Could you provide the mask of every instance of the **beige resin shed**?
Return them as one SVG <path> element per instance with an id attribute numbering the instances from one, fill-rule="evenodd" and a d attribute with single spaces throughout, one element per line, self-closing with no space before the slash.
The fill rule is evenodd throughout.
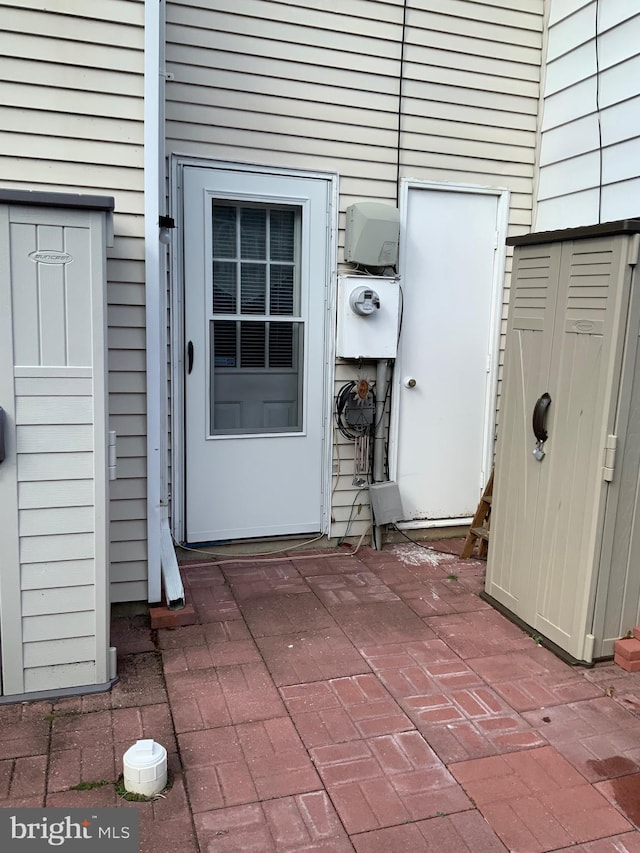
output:
<path id="1" fill-rule="evenodd" d="M 115 470 L 115 446 L 110 455 L 107 422 L 105 312 L 106 300 L 106 247 L 110 239 L 113 198 L 6 190 L 0 192 L 0 434 L 0 513 L 2 536 L 0 563 L 0 637 L 1 645 L 0 702 L 108 688 L 115 674 L 109 643 L 108 468 Z"/>
<path id="2" fill-rule="evenodd" d="M 571 659 L 586 662 L 613 654 L 613 642 L 640 621 L 640 507 L 637 502 L 640 485 L 640 299 L 637 269 L 640 241 L 640 218 L 594 226 L 514 237 L 507 241 L 515 247 L 495 473 L 491 536 L 486 579 L 486 598 Z"/>

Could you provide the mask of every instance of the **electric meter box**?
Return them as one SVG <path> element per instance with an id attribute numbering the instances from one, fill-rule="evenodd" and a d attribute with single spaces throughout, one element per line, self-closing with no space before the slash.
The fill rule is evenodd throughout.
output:
<path id="1" fill-rule="evenodd" d="M 390 267 L 396 265 L 398 257 L 399 231 L 399 209 L 391 205 L 377 202 L 362 202 L 351 205 L 346 209 L 345 254 L 345 262 L 358 264 L 371 267 Z"/>
<path id="2" fill-rule="evenodd" d="M 337 356 L 341 358 L 364 359 L 396 358 L 400 308 L 400 284 L 397 278 L 369 276 L 347 276 L 338 278 L 337 346 Z"/>

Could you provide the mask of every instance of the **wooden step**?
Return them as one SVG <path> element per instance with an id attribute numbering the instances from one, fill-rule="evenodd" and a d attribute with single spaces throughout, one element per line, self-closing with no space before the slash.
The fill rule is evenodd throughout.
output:
<path id="1" fill-rule="evenodd" d="M 493 469 L 479 502 L 463 547 L 461 558 L 471 557 L 477 545 L 478 556 L 486 559 L 490 535 L 490 519 L 492 500 L 492 493 L 494 474 Z"/>

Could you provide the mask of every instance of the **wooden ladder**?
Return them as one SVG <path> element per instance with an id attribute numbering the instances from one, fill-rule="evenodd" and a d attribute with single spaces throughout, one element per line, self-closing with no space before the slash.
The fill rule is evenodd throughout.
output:
<path id="1" fill-rule="evenodd" d="M 490 530 L 490 519 L 492 500 L 492 496 L 494 473 L 493 468 L 490 475 L 474 516 L 461 553 L 462 558 L 469 558 L 473 553 L 474 549 L 478 544 L 478 557 L 482 558 L 486 558 L 488 549 Z"/>

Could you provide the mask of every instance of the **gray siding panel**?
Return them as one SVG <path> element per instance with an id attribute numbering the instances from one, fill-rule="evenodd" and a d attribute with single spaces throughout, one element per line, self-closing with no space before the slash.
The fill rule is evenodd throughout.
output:
<path id="1" fill-rule="evenodd" d="M 637 193 L 640 171 L 637 166 L 640 149 L 640 102 L 637 84 L 640 73 L 640 7 L 638 3 L 598 4 L 593 0 L 568 3 L 553 0 L 551 7 L 539 159 L 540 169 L 536 214 L 536 231 L 591 224 L 638 215 Z"/>

